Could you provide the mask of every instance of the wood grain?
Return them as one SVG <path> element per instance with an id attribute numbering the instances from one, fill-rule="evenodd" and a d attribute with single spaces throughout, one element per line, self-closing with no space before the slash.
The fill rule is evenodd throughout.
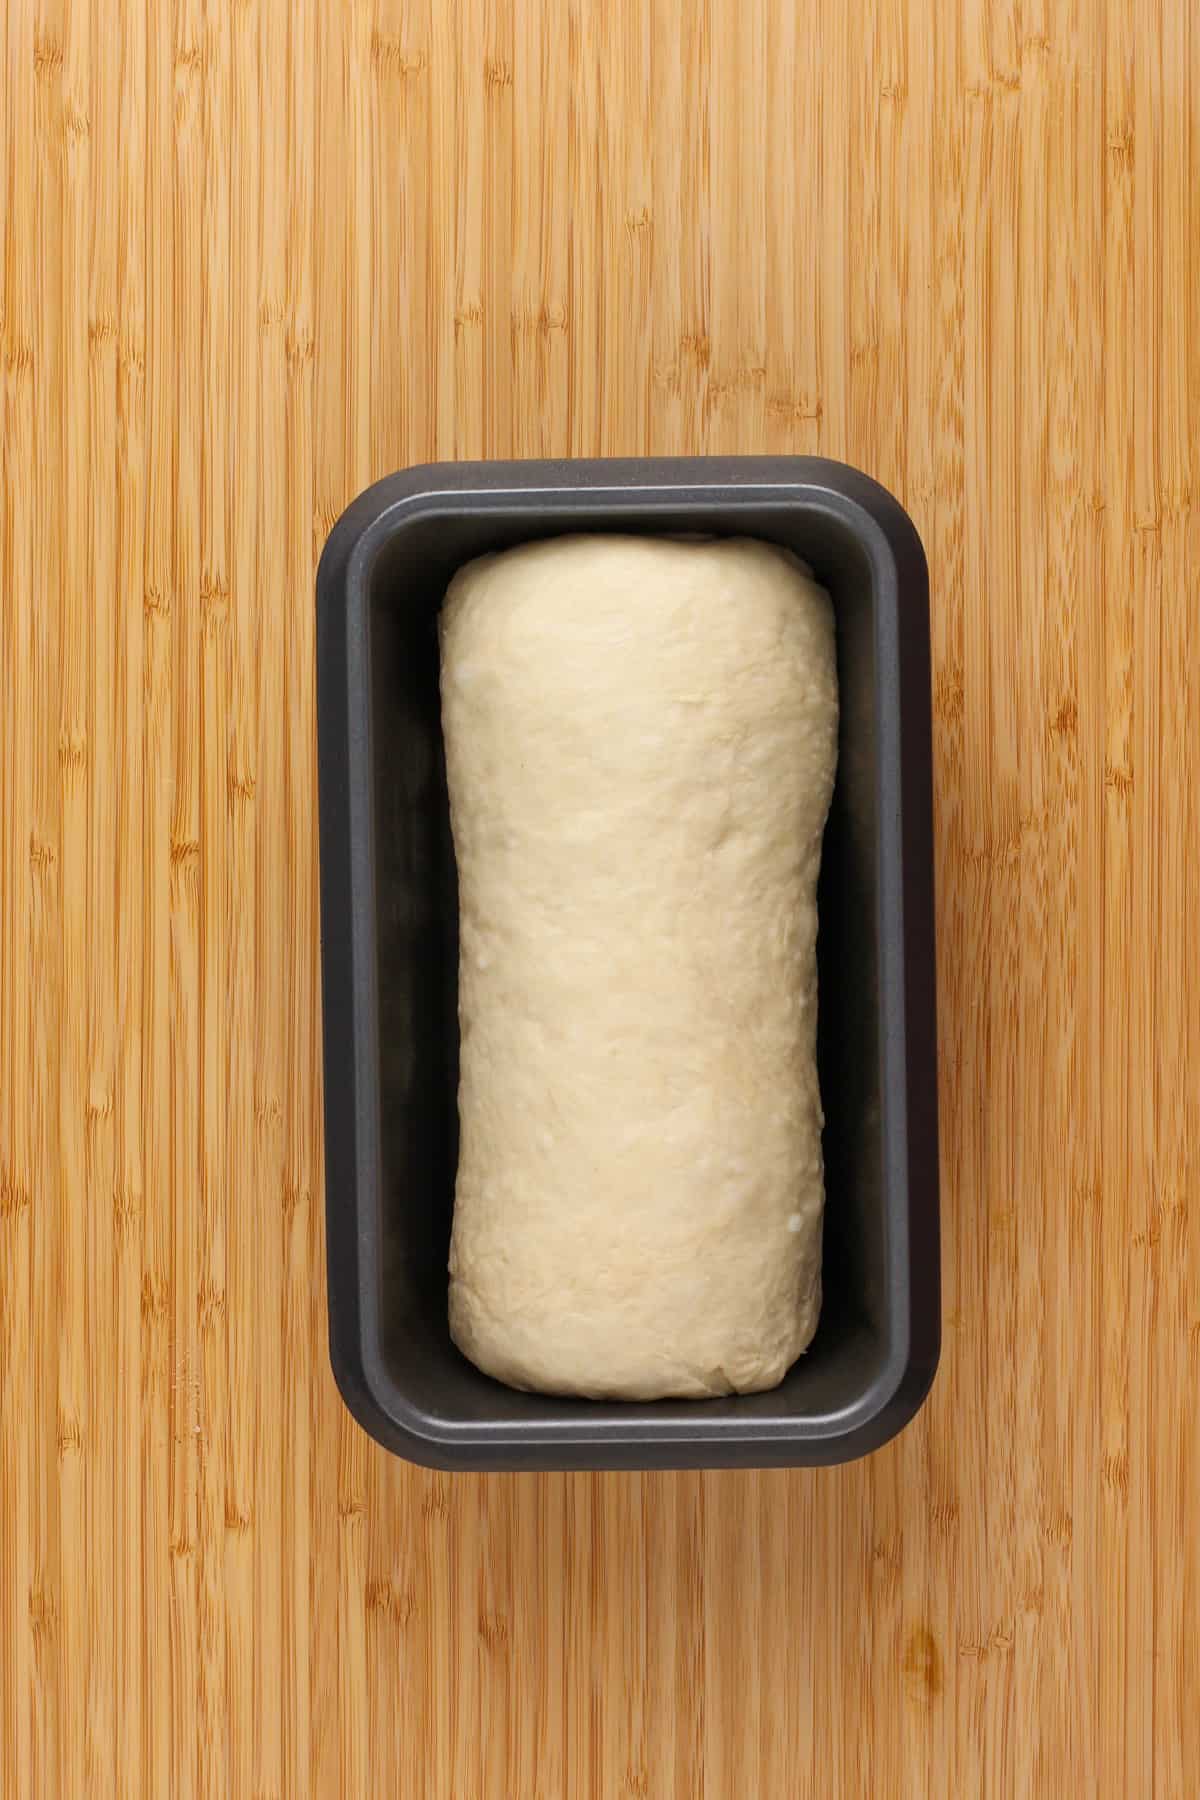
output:
<path id="1" fill-rule="evenodd" d="M 0 1754 L 5 1796 L 479 1796 L 1186 1796 L 1199 1790 L 1200 1009 L 1194 899 L 1200 883 L 1200 25 L 1187 1 L 961 0 L 960 5 L 684 0 L 9 0 L 2 19 L 3 256 L 0 291 Z M 372 1447 L 340 1407 L 325 1355 L 312 631 L 314 558 L 339 509 L 374 476 L 428 457 L 765 451 L 845 457 L 893 486 L 920 524 L 933 575 L 946 1352 L 935 1394 L 913 1429 L 866 1463 L 827 1473 L 456 1479 L 410 1470 Z"/>

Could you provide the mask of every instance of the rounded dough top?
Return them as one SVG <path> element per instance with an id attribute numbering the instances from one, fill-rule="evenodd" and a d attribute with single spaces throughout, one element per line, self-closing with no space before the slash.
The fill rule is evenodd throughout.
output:
<path id="1" fill-rule="evenodd" d="M 451 1324 L 457 1343 L 481 1367 L 518 1387 L 634 1398 L 752 1391 L 778 1381 L 815 1330 L 820 1290 L 821 1116 L 816 1067 L 816 879 L 836 757 L 837 707 L 833 622 L 829 598 L 789 552 L 755 541 L 590 536 L 553 539 L 475 560 L 453 578 L 441 616 L 443 720 L 460 901 L 460 1149 L 451 1262 Z"/>

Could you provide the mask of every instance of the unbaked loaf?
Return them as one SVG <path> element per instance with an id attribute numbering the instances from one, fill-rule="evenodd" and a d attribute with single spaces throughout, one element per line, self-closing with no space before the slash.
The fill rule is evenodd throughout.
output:
<path id="1" fill-rule="evenodd" d="M 817 1065 L 816 881 L 836 759 L 837 695 L 831 601 L 791 553 L 758 541 L 579 536 L 534 543 L 472 561 L 453 578 L 440 618 L 442 711 L 460 907 L 460 1144 L 450 1265 L 449 1320 L 455 1342 L 479 1368 L 520 1389 L 631 1399 L 755 1392 L 776 1384 L 813 1336 L 819 1311 L 823 1181 Z"/>

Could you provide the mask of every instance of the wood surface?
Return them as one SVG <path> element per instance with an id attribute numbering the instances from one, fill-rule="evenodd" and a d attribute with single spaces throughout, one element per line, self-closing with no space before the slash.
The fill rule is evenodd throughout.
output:
<path id="1" fill-rule="evenodd" d="M 1200 23 L 1189 0 L 868 0 L 852 8 L 788 0 L 8 0 L 0 18 L 0 430 L 0 1789 L 7 1800 L 92 1796 L 688 1797 L 1181 1796 L 1199 1793 L 1200 956 Z M 930 552 L 934 628 L 945 1348 L 932 1401 L 895 1445 L 842 1471 L 455 1479 L 408 1468 L 371 1445 L 337 1399 L 325 1353 L 312 574 L 323 537 L 349 498 L 385 471 L 433 457 L 821 451 L 869 469 L 910 507 Z"/>

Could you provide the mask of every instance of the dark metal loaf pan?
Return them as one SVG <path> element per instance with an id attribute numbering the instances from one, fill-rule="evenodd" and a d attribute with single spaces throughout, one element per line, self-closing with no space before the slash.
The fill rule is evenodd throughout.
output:
<path id="1" fill-rule="evenodd" d="M 870 479 L 840 464 L 808 458 L 457 463 L 419 468 L 379 481 L 350 506 L 331 533 L 318 573 L 319 773 L 329 1302 L 332 1364 L 344 1399 L 363 1427 L 384 1445 L 422 1464 L 467 1469 L 720 1467 L 839 1463 L 877 1448 L 911 1419 L 933 1379 L 940 1339 L 928 581 L 919 537 L 897 502 Z M 436 615 L 451 573 L 476 554 L 534 538 L 580 530 L 754 535 L 794 547 L 830 590 L 835 604 L 841 701 L 840 757 L 819 888 L 820 1067 L 827 1180 L 823 1311 L 815 1342 L 774 1392 L 700 1402 L 600 1403 L 516 1393 L 480 1374 L 451 1345 L 445 1314 L 457 1133 L 457 894 L 440 731 Z"/>

